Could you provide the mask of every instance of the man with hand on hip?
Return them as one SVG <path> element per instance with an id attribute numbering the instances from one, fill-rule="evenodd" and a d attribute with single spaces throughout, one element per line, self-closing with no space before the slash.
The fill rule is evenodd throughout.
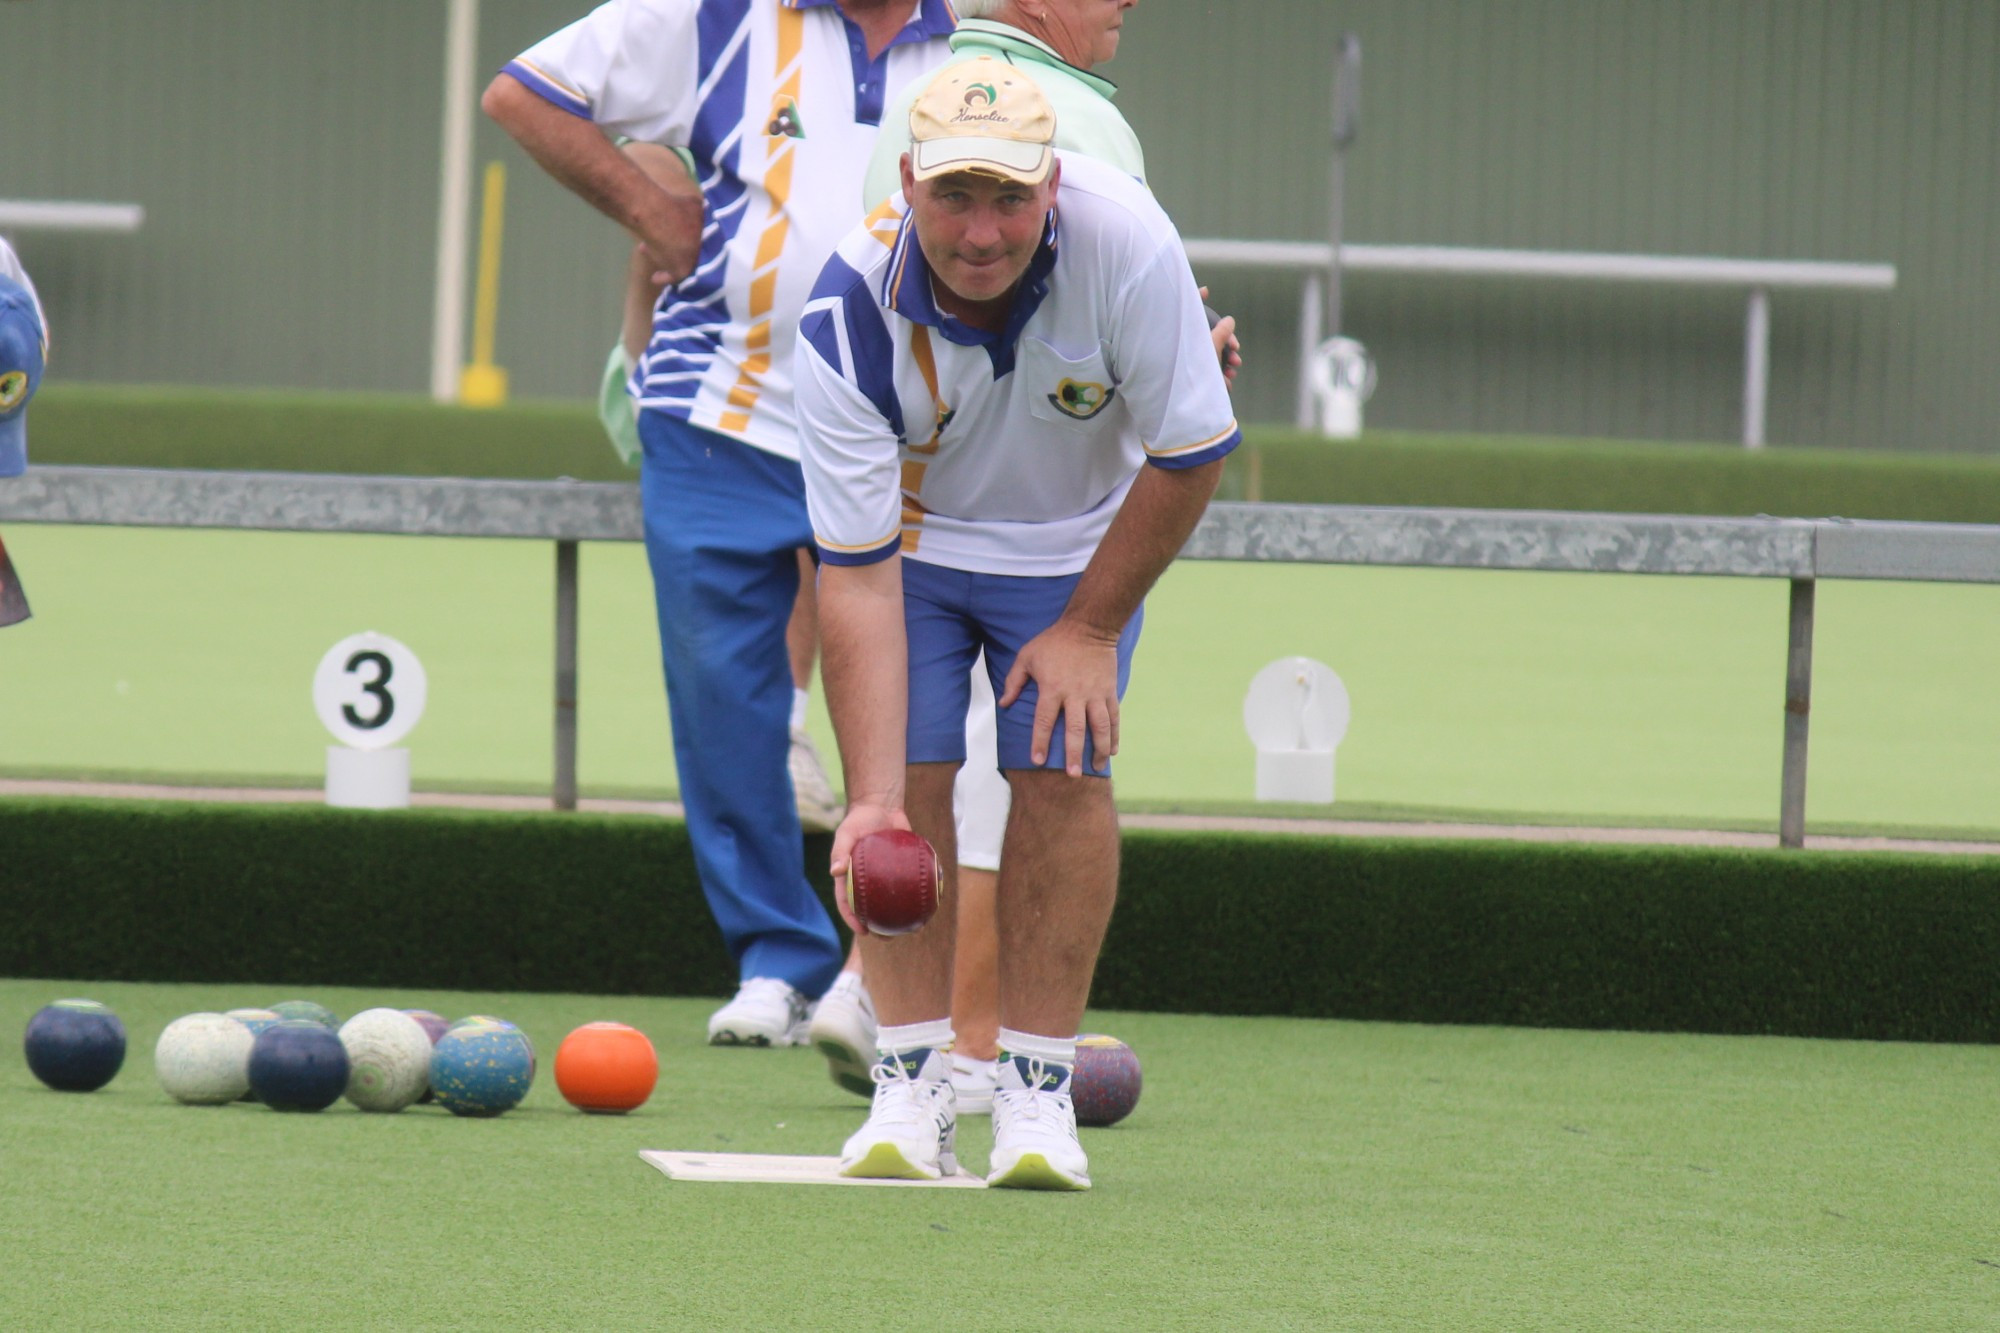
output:
<path id="1" fill-rule="evenodd" d="M 812 1006 L 838 974 L 845 950 L 804 871 L 801 832 L 787 770 L 795 685 L 785 638 L 800 582 L 798 549 L 810 545 L 789 371 L 799 311 L 826 256 L 863 211 L 853 193 L 889 100 L 942 61 L 954 17 L 947 0 L 611 0 L 512 59 L 485 92 L 482 107 L 555 178 L 632 233 L 665 288 L 632 379 L 642 451 L 640 486 L 681 794 L 703 892 L 738 968 L 739 991 L 707 1024 L 711 1043 L 778 1047 L 803 1042 Z M 692 174 L 650 176 L 614 145 L 611 135 L 686 147 Z"/>
<path id="2" fill-rule="evenodd" d="M 911 827 L 953 856 L 952 784 L 964 753 L 969 666 L 982 650 L 999 701 L 998 760 L 1013 793 L 999 880 L 1001 1060 L 990 1184 L 1076 1190 L 1091 1185 L 1068 1091 L 1078 1027 L 1117 888 L 1118 833 L 1108 774 L 1144 596 L 1193 530 L 1240 435 L 1184 250 L 1165 212 L 1131 176 L 1083 157 L 1056 162 L 1051 105 L 1022 67 L 989 58 L 956 63 L 931 80 L 913 108 L 902 193 L 841 242 L 804 310 L 794 368 L 809 511 L 822 558 L 823 673 L 845 768 L 850 810 L 835 836 L 832 870 L 843 889 L 854 840 L 880 828 Z M 842 1151 L 843 1171 L 858 1177 L 932 1178 L 955 1171 L 955 1100 L 949 1079 L 953 924 L 943 911 L 924 930 L 894 939 L 862 938 L 863 964 L 881 1021 L 872 1112 Z"/>

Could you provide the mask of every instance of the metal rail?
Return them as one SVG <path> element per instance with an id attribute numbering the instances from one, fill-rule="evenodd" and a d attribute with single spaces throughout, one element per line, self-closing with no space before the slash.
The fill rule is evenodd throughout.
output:
<path id="1" fill-rule="evenodd" d="M 1815 587 L 1821 577 L 2000 584 L 2000 526 L 1817 519 L 1746 518 L 1525 511 L 1215 503 L 1181 553 L 1189 559 L 1786 579 L 1790 584 L 1780 816 L 1781 846 L 1803 846 Z M 572 810 L 576 797 L 578 542 L 643 540 L 643 527 L 636 484 L 484 480 L 51 466 L 0 484 L 0 522 L 20 522 L 534 539 L 556 542 L 555 804 Z"/>
<path id="2" fill-rule="evenodd" d="M 0 233 L 29 230 L 133 232 L 141 228 L 145 212 L 141 205 L 86 202 L 0 200 Z"/>
<path id="3" fill-rule="evenodd" d="M 1892 264 L 1729 259 L 1725 258 L 1342 243 L 1339 252 L 1341 271 L 1412 275 L 1583 281 L 1738 289 L 1746 293 L 1742 443 L 1749 449 L 1765 444 L 1769 365 L 1770 293 L 1773 289 L 1893 291 L 1898 273 Z M 1323 287 L 1334 259 L 1331 243 L 1190 239 L 1184 243 L 1192 264 L 1289 270 L 1303 276 L 1300 333 L 1301 366 L 1297 424 L 1302 430 L 1313 427 L 1313 401 L 1304 370 L 1320 340 Z"/>

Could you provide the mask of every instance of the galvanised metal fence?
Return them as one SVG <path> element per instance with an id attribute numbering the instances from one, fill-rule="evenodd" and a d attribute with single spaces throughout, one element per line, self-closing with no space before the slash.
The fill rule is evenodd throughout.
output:
<path id="1" fill-rule="evenodd" d="M 1185 559 L 1785 579 L 1790 583 L 1779 843 L 1797 849 L 1804 841 L 1815 588 L 1821 578 L 2000 584 L 2000 526 L 1875 521 L 1233 503 L 1215 502 L 1181 554 Z M 0 485 L 0 521 L 548 540 L 556 549 L 553 805 L 566 811 L 576 806 L 578 543 L 585 541 L 639 541 L 644 536 L 636 484 L 492 480 L 50 466 Z"/>

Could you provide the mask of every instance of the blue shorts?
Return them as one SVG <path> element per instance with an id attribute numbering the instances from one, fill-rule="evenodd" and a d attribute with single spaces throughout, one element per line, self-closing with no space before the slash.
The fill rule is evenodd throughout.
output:
<path id="1" fill-rule="evenodd" d="M 906 750 L 908 763 L 957 763 L 966 759 L 965 736 L 972 665 L 982 649 L 996 699 L 1021 647 L 1060 618 L 1081 575 L 1034 577 L 970 573 L 903 558 L 902 573 L 909 662 L 909 701 Z M 1011 706 L 998 710 L 998 766 L 1003 770 L 1036 768 L 1030 756 L 1038 688 L 1031 679 Z M 1117 646 L 1117 691 L 1122 700 L 1143 618 L 1143 606 L 1124 627 Z M 1062 770 L 1067 766 L 1063 720 L 1059 716 L 1043 768 Z M 1086 732 L 1084 773 L 1109 777 L 1111 760 L 1105 756 L 1100 769 L 1094 745 Z"/>

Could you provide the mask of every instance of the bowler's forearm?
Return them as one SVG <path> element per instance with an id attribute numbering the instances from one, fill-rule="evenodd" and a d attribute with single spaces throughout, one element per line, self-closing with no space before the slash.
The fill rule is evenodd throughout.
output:
<path id="1" fill-rule="evenodd" d="M 863 566 L 822 566 L 818 592 L 823 681 L 841 755 L 848 803 L 901 809 L 904 803 L 908 677 L 900 556 Z"/>
<path id="2" fill-rule="evenodd" d="M 1219 482 L 1224 464 L 1218 460 L 1189 469 L 1143 467 L 1074 591 L 1063 616 L 1103 639 L 1115 640 L 1157 580 L 1185 544 L 1203 514 Z"/>
<path id="3" fill-rule="evenodd" d="M 488 86 L 481 100 L 482 110 L 522 146 L 525 151 L 558 182 L 642 240 L 656 243 L 690 225 L 698 236 L 702 222 L 702 199 L 698 188 L 689 180 L 656 182 L 626 157 L 597 126 L 556 107 L 504 72 Z"/>

